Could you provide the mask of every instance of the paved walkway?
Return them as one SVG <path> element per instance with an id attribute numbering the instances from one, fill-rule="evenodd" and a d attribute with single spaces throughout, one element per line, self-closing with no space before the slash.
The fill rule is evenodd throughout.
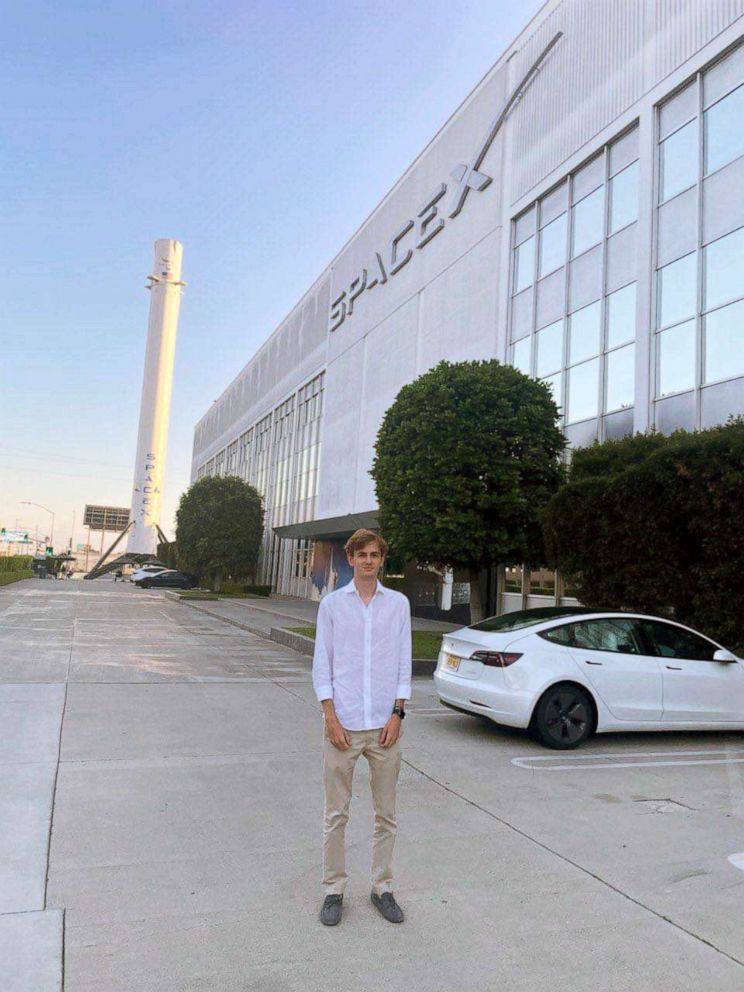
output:
<path id="1" fill-rule="evenodd" d="M 305 600 L 285 597 L 279 598 L 272 597 L 265 599 L 223 599 L 216 601 L 198 601 L 199 608 L 218 616 L 237 621 L 261 631 L 269 632 L 272 627 L 293 628 L 315 625 L 319 603 Z M 413 629 L 445 632 L 456 629 L 462 625 L 414 617 L 412 621 Z"/>
<path id="2" fill-rule="evenodd" d="M 0 992 L 366 992 L 473 992 L 568 987 L 574 992 L 739 992 L 744 986 L 744 933 L 740 925 L 744 876 L 729 855 L 744 850 L 744 781 L 740 735 L 602 738 L 591 744 L 574 764 L 564 755 L 559 764 L 521 733 L 504 731 L 438 707 L 430 680 L 416 679 L 405 732 L 399 803 L 396 892 L 408 915 L 403 927 L 388 926 L 370 905 L 368 874 L 372 827 L 366 765 L 358 766 L 348 836 L 350 876 L 342 925 L 331 930 L 320 927 L 321 723 L 306 658 L 151 592 L 109 582 L 29 581 L 0 589 Z M 641 755 L 655 751 L 671 757 L 643 768 Z"/>

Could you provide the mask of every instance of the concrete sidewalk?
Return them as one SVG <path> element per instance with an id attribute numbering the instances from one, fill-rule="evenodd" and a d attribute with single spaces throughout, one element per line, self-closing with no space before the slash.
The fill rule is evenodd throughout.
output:
<path id="1" fill-rule="evenodd" d="M 330 930 L 320 926 L 321 722 L 306 659 L 210 616 L 125 584 L 28 581 L 0 589 L 0 813 L 0 989 L 4 992 L 212 992 L 377 992 L 473 992 L 503 987 L 518 992 L 565 984 L 574 992 L 739 992 L 744 985 L 744 935 L 740 927 L 742 876 L 727 855 L 742 848 L 744 786 L 736 764 L 701 766 L 701 749 L 741 753 L 739 735 L 702 735 L 651 742 L 638 735 L 593 742 L 581 756 L 609 755 L 601 769 L 562 757 L 554 772 L 530 739 L 441 709 L 427 680 L 417 678 L 405 728 L 395 891 L 408 916 L 402 928 L 387 925 L 368 902 L 372 818 L 365 764 L 358 765 L 347 837 L 350 880 L 342 925 Z M 695 756 L 675 767 L 638 767 L 634 755 L 654 750 Z"/>
<path id="2" fill-rule="evenodd" d="M 273 628 L 291 628 L 315 626 L 319 603 L 300 599 L 285 597 L 268 597 L 247 599 L 229 598 L 213 601 L 182 601 L 186 603 L 195 603 L 202 610 L 246 626 L 246 629 L 254 628 L 258 632 L 269 632 Z M 446 633 L 463 625 L 412 617 L 412 629 Z"/>

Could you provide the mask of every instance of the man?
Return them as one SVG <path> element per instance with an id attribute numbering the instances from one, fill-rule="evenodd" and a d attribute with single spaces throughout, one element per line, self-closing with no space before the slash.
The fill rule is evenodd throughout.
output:
<path id="1" fill-rule="evenodd" d="M 318 611 L 313 673 L 313 686 L 324 711 L 324 778 L 325 800 L 323 862 L 323 885 L 325 896 L 320 915 L 323 925 L 335 925 L 341 920 L 343 895 L 347 880 L 345 865 L 345 830 L 348 819 L 355 761 L 363 754 L 368 761 L 375 818 L 372 859 L 372 903 L 390 923 L 402 923 L 405 917 L 392 892 L 392 858 L 396 831 L 395 798 L 401 758 L 399 741 L 406 700 L 411 697 L 411 609 L 405 596 L 380 584 L 377 577 L 389 548 L 383 538 L 372 531 L 360 529 L 346 543 L 345 550 L 354 575 L 350 583 L 324 597 Z"/>

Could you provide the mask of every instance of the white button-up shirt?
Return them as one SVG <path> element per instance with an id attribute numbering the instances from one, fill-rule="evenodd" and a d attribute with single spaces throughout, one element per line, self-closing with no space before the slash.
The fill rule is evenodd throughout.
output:
<path id="1" fill-rule="evenodd" d="M 389 719 L 396 699 L 411 699 L 412 645 L 410 603 L 402 593 L 383 587 L 378 581 L 375 593 L 366 607 L 352 579 L 348 584 L 329 594 L 321 601 L 318 613 L 313 668 L 313 684 L 318 700 L 333 699 L 336 713 L 343 727 L 349 730 L 365 730 L 383 727 Z"/>

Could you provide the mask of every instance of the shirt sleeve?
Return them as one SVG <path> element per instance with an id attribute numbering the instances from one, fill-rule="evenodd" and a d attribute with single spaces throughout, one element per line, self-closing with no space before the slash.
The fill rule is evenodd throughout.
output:
<path id="1" fill-rule="evenodd" d="M 316 624 L 316 633 L 312 672 L 313 687 L 319 702 L 333 698 L 332 669 L 333 663 L 333 623 L 327 603 L 324 599 L 319 606 Z"/>
<path id="2" fill-rule="evenodd" d="M 408 700 L 411 698 L 412 661 L 412 646 L 411 613 L 410 604 L 406 596 L 402 596 L 403 601 L 400 611 L 401 615 L 399 633 L 399 654 L 398 683 L 396 691 L 396 698 Z"/>

